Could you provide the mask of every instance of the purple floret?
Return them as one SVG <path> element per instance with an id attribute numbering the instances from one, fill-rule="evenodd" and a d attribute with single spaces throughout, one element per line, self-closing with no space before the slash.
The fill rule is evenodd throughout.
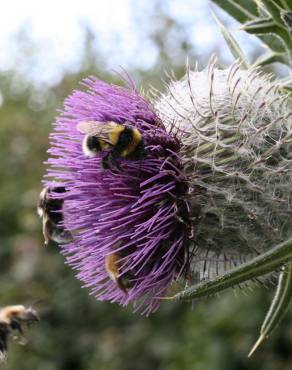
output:
<path id="1" fill-rule="evenodd" d="M 96 298 L 126 305 L 133 301 L 136 310 L 142 307 L 142 312 L 148 314 L 158 308 L 160 301 L 154 297 L 163 296 L 172 281 L 188 272 L 189 259 L 186 247 L 187 226 L 184 220 L 187 218 L 188 206 L 185 196 L 187 189 L 185 178 L 181 171 L 181 164 L 177 154 L 179 146 L 175 138 L 167 134 L 162 123 L 154 112 L 150 104 L 133 89 L 106 84 L 91 76 L 84 81 L 87 91 L 75 91 L 66 99 L 63 112 L 57 119 L 51 141 L 49 164 L 46 185 L 50 186 L 61 182 L 66 188 L 63 211 L 65 228 L 73 233 L 73 242 L 62 245 L 62 252 L 66 257 L 67 263 L 78 271 L 77 277 L 84 282 L 84 287 L 89 287 Z M 76 126 L 79 122 L 88 120 L 101 122 L 112 121 L 138 128 L 143 135 L 147 153 L 146 157 L 140 160 L 126 159 L 119 159 L 121 169 L 106 170 L 101 167 L 102 154 L 92 158 L 86 158 L 82 151 L 82 142 L 84 135 L 77 131 Z M 126 293 L 110 279 L 105 268 L 105 256 L 117 251 L 121 257 L 120 273 L 129 280 L 130 287 Z"/>

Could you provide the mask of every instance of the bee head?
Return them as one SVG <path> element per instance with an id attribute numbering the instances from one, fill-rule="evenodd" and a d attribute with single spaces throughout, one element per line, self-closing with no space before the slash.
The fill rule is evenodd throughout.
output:
<path id="1" fill-rule="evenodd" d="M 3 310 L 4 315 L 6 315 L 7 320 L 11 320 L 11 322 L 17 321 L 22 322 L 29 324 L 36 321 L 39 321 L 39 318 L 35 310 L 34 311 L 31 307 L 27 308 L 21 305 L 17 305 L 13 306 L 9 306 L 5 309 Z"/>

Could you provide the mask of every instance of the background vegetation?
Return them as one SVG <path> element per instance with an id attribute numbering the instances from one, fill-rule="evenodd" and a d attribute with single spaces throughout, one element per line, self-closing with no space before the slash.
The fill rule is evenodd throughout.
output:
<path id="1" fill-rule="evenodd" d="M 48 137 L 57 109 L 61 107 L 63 99 L 78 85 L 78 81 L 89 74 L 95 74 L 109 82 L 121 83 L 117 75 L 106 69 L 106 58 L 110 58 L 94 46 L 95 34 L 84 24 L 85 43 L 84 50 L 78 70 L 72 72 L 64 71 L 60 80 L 51 86 L 36 83 L 30 79 L 27 70 L 34 65 L 38 49 L 31 41 L 23 29 L 15 39 L 22 65 L 28 67 L 20 70 L 18 66 L 0 73 L 0 93 L 1 100 L 0 121 L 0 257 L 1 305 L 21 303 L 33 306 L 40 311 L 41 323 L 32 327 L 27 336 L 30 343 L 23 347 L 10 342 L 9 360 L 0 367 L 7 370 L 104 370 L 245 370 L 287 370 L 292 368 L 292 314 L 286 317 L 280 328 L 252 359 L 247 360 L 247 353 L 256 338 L 263 317 L 269 305 L 273 289 L 255 288 L 247 293 L 239 291 L 223 293 L 220 300 L 216 297 L 195 302 L 193 309 L 188 304 L 164 303 L 159 311 L 148 318 L 131 313 L 131 309 L 95 301 L 73 276 L 73 272 L 64 263 L 64 259 L 54 244 L 44 248 L 40 222 L 35 210 L 45 167 L 43 163 L 47 159 Z M 146 91 L 151 83 L 162 90 L 161 75 L 165 67 L 172 67 L 179 77 L 183 74 L 186 56 L 198 60 L 202 66 L 212 52 L 197 50 L 188 39 L 188 28 L 169 15 L 158 1 L 152 1 L 142 26 L 149 24 L 154 13 L 159 22 L 153 27 L 145 27 L 145 31 L 158 50 L 155 66 L 151 70 L 131 68 L 127 70 Z M 223 62 L 222 49 L 219 45 L 214 45 L 214 49 Z M 250 53 L 251 59 L 260 53 L 254 48 Z M 137 24 L 142 20 L 137 16 Z"/>

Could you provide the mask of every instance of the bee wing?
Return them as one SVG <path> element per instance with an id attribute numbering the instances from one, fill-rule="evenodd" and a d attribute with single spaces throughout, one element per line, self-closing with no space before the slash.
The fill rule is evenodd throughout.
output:
<path id="1" fill-rule="evenodd" d="M 110 133 L 118 124 L 114 122 L 109 122 L 89 121 L 83 121 L 79 123 L 78 123 L 76 127 L 79 132 L 92 136 L 96 136 L 100 137 L 100 135 L 105 134 L 103 135 Z"/>
<path id="2" fill-rule="evenodd" d="M 99 122 L 93 121 L 83 121 L 79 123 L 78 123 L 76 127 L 79 132 L 93 136 L 97 135 L 101 129 L 101 125 L 103 125 Z"/>
<path id="3" fill-rule="evenodd" d="M 83 121 L 79 123 L 78 123 L 76 127 L 78 131 L 84 134 L 92 136 L 96 136 L 101 139 L 111 144 L 109 137 L 110 132 L 115 128 L 118 124 L 114 122 L 109 122 L 89 121 Z"/>

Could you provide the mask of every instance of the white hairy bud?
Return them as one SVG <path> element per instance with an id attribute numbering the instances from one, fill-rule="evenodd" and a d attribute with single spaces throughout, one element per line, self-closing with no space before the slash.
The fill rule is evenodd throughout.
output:
<path id="1" fill-rule="evenodd" d="M 292 235 L 292 119 L 291 100 L 280 92 L 278 81 L 254 68 L 243 70 L 237 62 L 226 70 L 216 69 L 216 60 L 212 58 L 207 69 L 201 71 L 188 69 L 186 74 L 180 81 L 171 81 L 166 92 L 155 97 L 154 105 L 157 113 L 169 131 L 178 138 L 181 144 L 180 154 L 183 162 L 184 171 L 189 183 L 189 199 L 191 206 L 191 223 L 193 227 L 193 233 L 190 237 L 190 243 L 194 248 L 194 266 L 200 277 L 213 276 L 268 249 Z"/>

